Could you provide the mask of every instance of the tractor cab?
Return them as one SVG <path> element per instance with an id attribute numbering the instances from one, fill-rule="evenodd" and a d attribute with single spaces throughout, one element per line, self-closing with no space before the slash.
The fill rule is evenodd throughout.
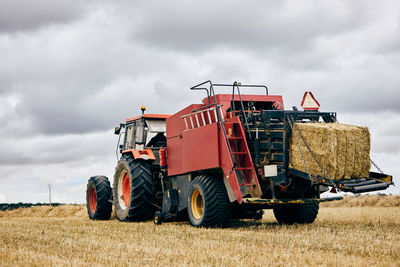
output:
<path id="1" fill-rule="evenodd" d="M 166 119 L 170 115 L 162 114 L 142 114 L 142 115 L 126 119 L 126 123 L 115 128 L 115 134 L 121 135 L 121 128 L 126 127 L 123 143 L 119 145 L 120 152 L 123 154 L 132 153 L 135 158 L 148 159 L 155 159 L 155 154 L 159 153 L 153 153 L 153 150 L 158 150 L 162 147 L 166 147 Z M 142 113 L 146 109 L 142 106 Z"/>
<path id="2" fill-rule="evenodd" d="M 169 115 L 153 114 L 147 114 L 131 118 L 126 119 L 126 133 L 124 143 L 124 150 L 132 149 L 141 150 L 145 148 L 157 147 L 166 146 L 166 119 Z"/>

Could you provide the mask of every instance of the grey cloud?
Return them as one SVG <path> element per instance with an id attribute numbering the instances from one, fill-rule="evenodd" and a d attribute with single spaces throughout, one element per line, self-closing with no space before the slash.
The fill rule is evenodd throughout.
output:
<path id="1" fill-rule="evenodd" d="M 341 1 L 329 2 L 311 1 L 312 5 L 305 5 L 296 1 L 246 1 L 230 1 L 228 5 L 222 2 L 206 1 L 199 3 L 183 3 L 179 1 L 161 3 L 157 2 L 157 9 L 153 1 L 146 1 L 145 4 L 137 5 L 133 14 L 137 21 L 132 30 L 134 39 L 159 47 L 183 50 L 192 53 L 196 50 L 205 51 L 217 46 L 238 47 L 249 49 L 265 50 L 279 48 L 275 51 L 292 49 L 296 51 L 313 48 L 312 41 L 319 36 L 331 35 L 347 31 L 351 31 L 364 26 L 369 22 L 373 13 L 369 13 L 366 3 L 357 3 Z"/>
<path id="2" fill-rule="evenodd" d="M 69 22 L 78 18 L 81 16 L 84 10 L 83 2 L 79 1 L 57 0 L 58 1 L 46 0 L 25 1 L 23 0 L 2 0 L 0 3 L 0 32 L 8 32 L 10 33 L 18 31 L 34 30 L 42 26 L 47 26 L 56 23 L 64 23 Z"/>
<path id="3" fill-rule="evenodd" d="M 191 20 L 187 13 L 174 10 L 168 5 L 162 4 L 158 10 L 169 11 L 147 15 L 154 11 L 149 3 L 136 7 L 135 12 L 141 14 L 142 20 L 127 20 L 139 29 L 133 44 L 125 40 L 127 32 L 132 25 L 122 23 L 124 19 L 109 17 L 115 14 L 93 12 L 82 20 L 83 26 L 73 25 L 69 29 L 59 28 L 50 29 L 37 35 L 21 35 L 10 40 L 17 44 L 16 48 L 10 47 L 3 63 L 3 84 L 2 91 L 20 93 L 20 101 L 16 108 L 16 115 L 32 123 L 32 131 L 45 134 L 84 133 L 107 129 L 116 119 L 123 120 L 123 114 L 134 113 L 133 107 L 155 100 L 157 112 L 174 113 L 179 106 L 196 101 L 197 94 L 188 91 L 188 87 L 203 80 L 209 79 L 226 82 L 251 80 L 259 83 L 272 82 L 271 91 L 280 94 L 286 93 L 290 96 L 294 91 L 311 86 L 321 91 L 322 100 L 334 109 L 357 109 L 358 102 L 362 109 L 381 108 L 379 104 L 364 105 L 365 101 L 357 101 L 364 92 L 377 92 L 355 67 L 351 72 L 344 71 L 333 63 L 336 50 L 328 51 L 322 48 L 297 45 L 304 36 L 306 44 L 310 45 L 315 36 L 320 36 L 324 28 L 324 36 L 334 36 L 350 32 L 347 28 L 354 20 L 361 21 L 368 9 L 362 6 L 358 16 L 352 16 L 355 8 L 340 2 L 330 16 L 317 25 L 312 22 L 328 11 L 320 3 L 308 10 L 290 2 L 254 7 L 255 15 L 248 21 L 243 18 L 238 22 L 238 16 L 250 16 L 251 12 L 244 8 L 243 13 L 230 16 L 221 6 L 208 11 L 203 5 Z M 220 37 L 207 39 L 213 47 L 205 45 L 202 55 L 187 52 L 161 50 L 169 39 L 181 42 L 182 38 L 196 42 L 190 35 L 194 32 L 205 34 L 206 28 L 212 34 L 221 33 Z M 243 45 L 247 48 L 257 45 L 260 37 L 264 41 L 280 32 L 277 45 L 264 55 L 239 47 Z M 386 84 L 385 99 L 392 99 L 387 108 L 394 109 L 398 106 L 390 95 L 400 85 L 397 79 Z M 339 93 L 350 88 L 364 88 L 345 101 L 334 101 Z M 233 31 L 237 31 L 239 38 L 238 46 L 225 44 L 224 38 L 231 38 Z M 265 22 L 258 25 L 252 19 L 265 12 L 269 15 L 264 17 L 273 22 L 272 26 Z M 303 35 L 295 26 L 296 16 L 310 33 Z M 189 36 L 178 37 L 179 29 L 192 26 L 193 30 L 188 32 Z M 152 40 L 159 48 L 140 46 L 149 38 L 161 38 Z M 368 72 L 385 78 L 385 74 L 372 66 Z M 270 31 L 275 34 L 256 35 L 252 33 L 253 29 Z M 171 29 L 161 33 L 158 23 L 169 25 Z M 221 28 L 213 28 L 214 20 L 220 20 Z M 164 19 L 173 19 L 174 23 L 161 23 Z M 296 46 L 293 51 L 288 50 L 285 44 Z M 97 27 L 99 22 L 105 21 L 102 28 Z M 232 7 L 238 7 L 241 3 L 233 2 Z M 333 71 L 343 77 L 333 77 Z M 208 19 L 199 20 L 204 13 Z M 333 21 L 334 17 L 340 20 L 336 25 Z M 283 9 L 279 14 L 272 9 Z M 302 84 L 307 87 L 297 87 L 293 86 Z M 203 31 L 195 27 L 204 27 Z M 158 18 L 153 21 L 148 18 Z M 249 33 L 244 29 L 251 29 Z"/>
<path id="4" fill-rule="evenodd" d="M 66 164 L 80 162 L 89 162 L 93 163 L 99 161 L 109 158 L 115 159 L 116 144 L 117 140 L 111 128 L 108 131 L 87 134 L 73 135 L 52 136 L 38 135 L 31 137 L 20 138 L 20 137 L 9 138 L 0 141 L 1 150 L 0 151 L 0 166 L 15 165 L 26 165 L 37 166 L 51 164 Z"/>

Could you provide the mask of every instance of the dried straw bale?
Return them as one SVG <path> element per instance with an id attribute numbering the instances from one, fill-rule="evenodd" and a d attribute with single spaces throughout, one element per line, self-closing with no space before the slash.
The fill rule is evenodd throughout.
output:
<path id="1" fill-rule="evenodd" d="M 355 137 L 352 133 L 353 126 L 352 128 L 351 126 L 345 127 L 348 125 L 344 125 L 345 128 L 346 144 L 346 155 L 345 170 L 344 179 L 349 179 L 353 176 L 354 166 L 355 162 L 354 162 L 356 145 L 356 141 Z"/>
<path id="2" fill-rule="evenodd" d="M 368 128 L 366 127 L 359 127 L 362 133 L 363 139 L 363 146 L 362 146 L 364 150 L 362 154 L 362 156 L 360 164 L 361 166 L 360 177 L 368 177 L 370 168 L 371 168 L 370 153 L 370 133 Z"/>
<path id="3" fill-rule="evenodd" d="M 330 177 L 335 176 L 337 162 L 336 157 L 332 157 L 331 152 L 335 150 L 337 143 L 336 135 L 334 129 L 318 123 L 300 123 L 302 124 L 295 124 L 303 136 L 305 141 L 313 152 L 313 153 Z M 300 136 L 297 133 L 296 137 L 300 145 L 300 150 L 299 148 L 296 143 L 293 134 L 291 139 L 290 156 L 290 164 L 292 168 L 305 172 L 307 172 L 303 159 L 300 152 L 301 150 L 310 170 L 311 174 L 316 175 L 326 176 L 308 151 Z"/>
<path id="4" fill-rule="evenodd" d="M 360 131 L 354 130 L 353 133 L 355 140 L 355 152 L 354 163 L 353 178 L 360 177 L 361 169 L 361 163 L 360 165 L 363 156 L 362 154 L 364 150 L 362 145 L 362 132 Z"/>
<path id="5" fill-rule="evenodd" d="M 304 139 L 319 162 L 323 167 L 330 178 L 335 179 L 348 179 L 358 177 L 367 177 L 370 169 L 369 155 L 370 149 L 370 138 L 368 128 L 335 123 L 296 123 L 297 127 L 303 135 Z M 320 175 L 326 177 L 326 175 L 317 164 L 296 130 L 293 129 L 301 148 L 297 144 L 293 132 L 291 137 L 289 155 L 290 159 L 289 163 L 289 167 L 305 172 L 307 172 L 303 158 L 300 152 L 301 150 L 312 175 Z"/>
<path id="6" fill-rule="evenodd" d="M 345 127 L 340 124 L 334 123 L 336 124 L 328 124 L 336 131 L 337 143 L 337 154 L 336 152 L 337 160 L 337 166 L 335 176 L 338 179 L 342 178 L 345 176 L 345 172 L 347 157 L 347 150 L 346 152 L 347 147 L 346 132 L 346 127 Z"/>

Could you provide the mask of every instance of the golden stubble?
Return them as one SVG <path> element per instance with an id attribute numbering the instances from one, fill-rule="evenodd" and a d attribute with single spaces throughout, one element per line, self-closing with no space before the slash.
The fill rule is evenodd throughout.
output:
<path id="1" fill-rule="evenodd" d="M 277 225 L 271 210 L 266 210 L 262 220 L 255 222 L 251 220 L 234 221 L 228 229 L 208 229 L 191 227 L 187 222 L 168 222 L 156 227 L 152 222 L 138 223 L 122 223 L 114 218 L 109 221 L 91 221 L 87 218 L 86 207 L 82 205 L 67 205 L 56 207 L 39 207 L 0 212 L 0 266 L 26 265 L 31 266 L 63 266 L 67 265 L 82 266 L 152 266 L 157 265 L 176 266 L 313 266 L 317 265 L 326 266 L 400 266 L 400 208 L 397 201 L 397 205 L 386 207 L 373 206 L 341 207 L 322 206 L 316 222 L 310 225 Z"/>

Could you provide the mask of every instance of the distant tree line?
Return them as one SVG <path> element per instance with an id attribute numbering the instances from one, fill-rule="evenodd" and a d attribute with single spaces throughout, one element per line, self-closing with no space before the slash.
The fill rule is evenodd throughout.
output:
<path id="1" fill-rule="evenodd" d="M 23 203 L 19 202 L 21 203 L 0 203 L 0 210 L 11 210 L 21 208 L 28 208 L 36 206 L 50 206 L 50 204 L 46 203 Z M 63 205 L 63 203 L 52 203 L 51 206 L 56 206 Z"/>

